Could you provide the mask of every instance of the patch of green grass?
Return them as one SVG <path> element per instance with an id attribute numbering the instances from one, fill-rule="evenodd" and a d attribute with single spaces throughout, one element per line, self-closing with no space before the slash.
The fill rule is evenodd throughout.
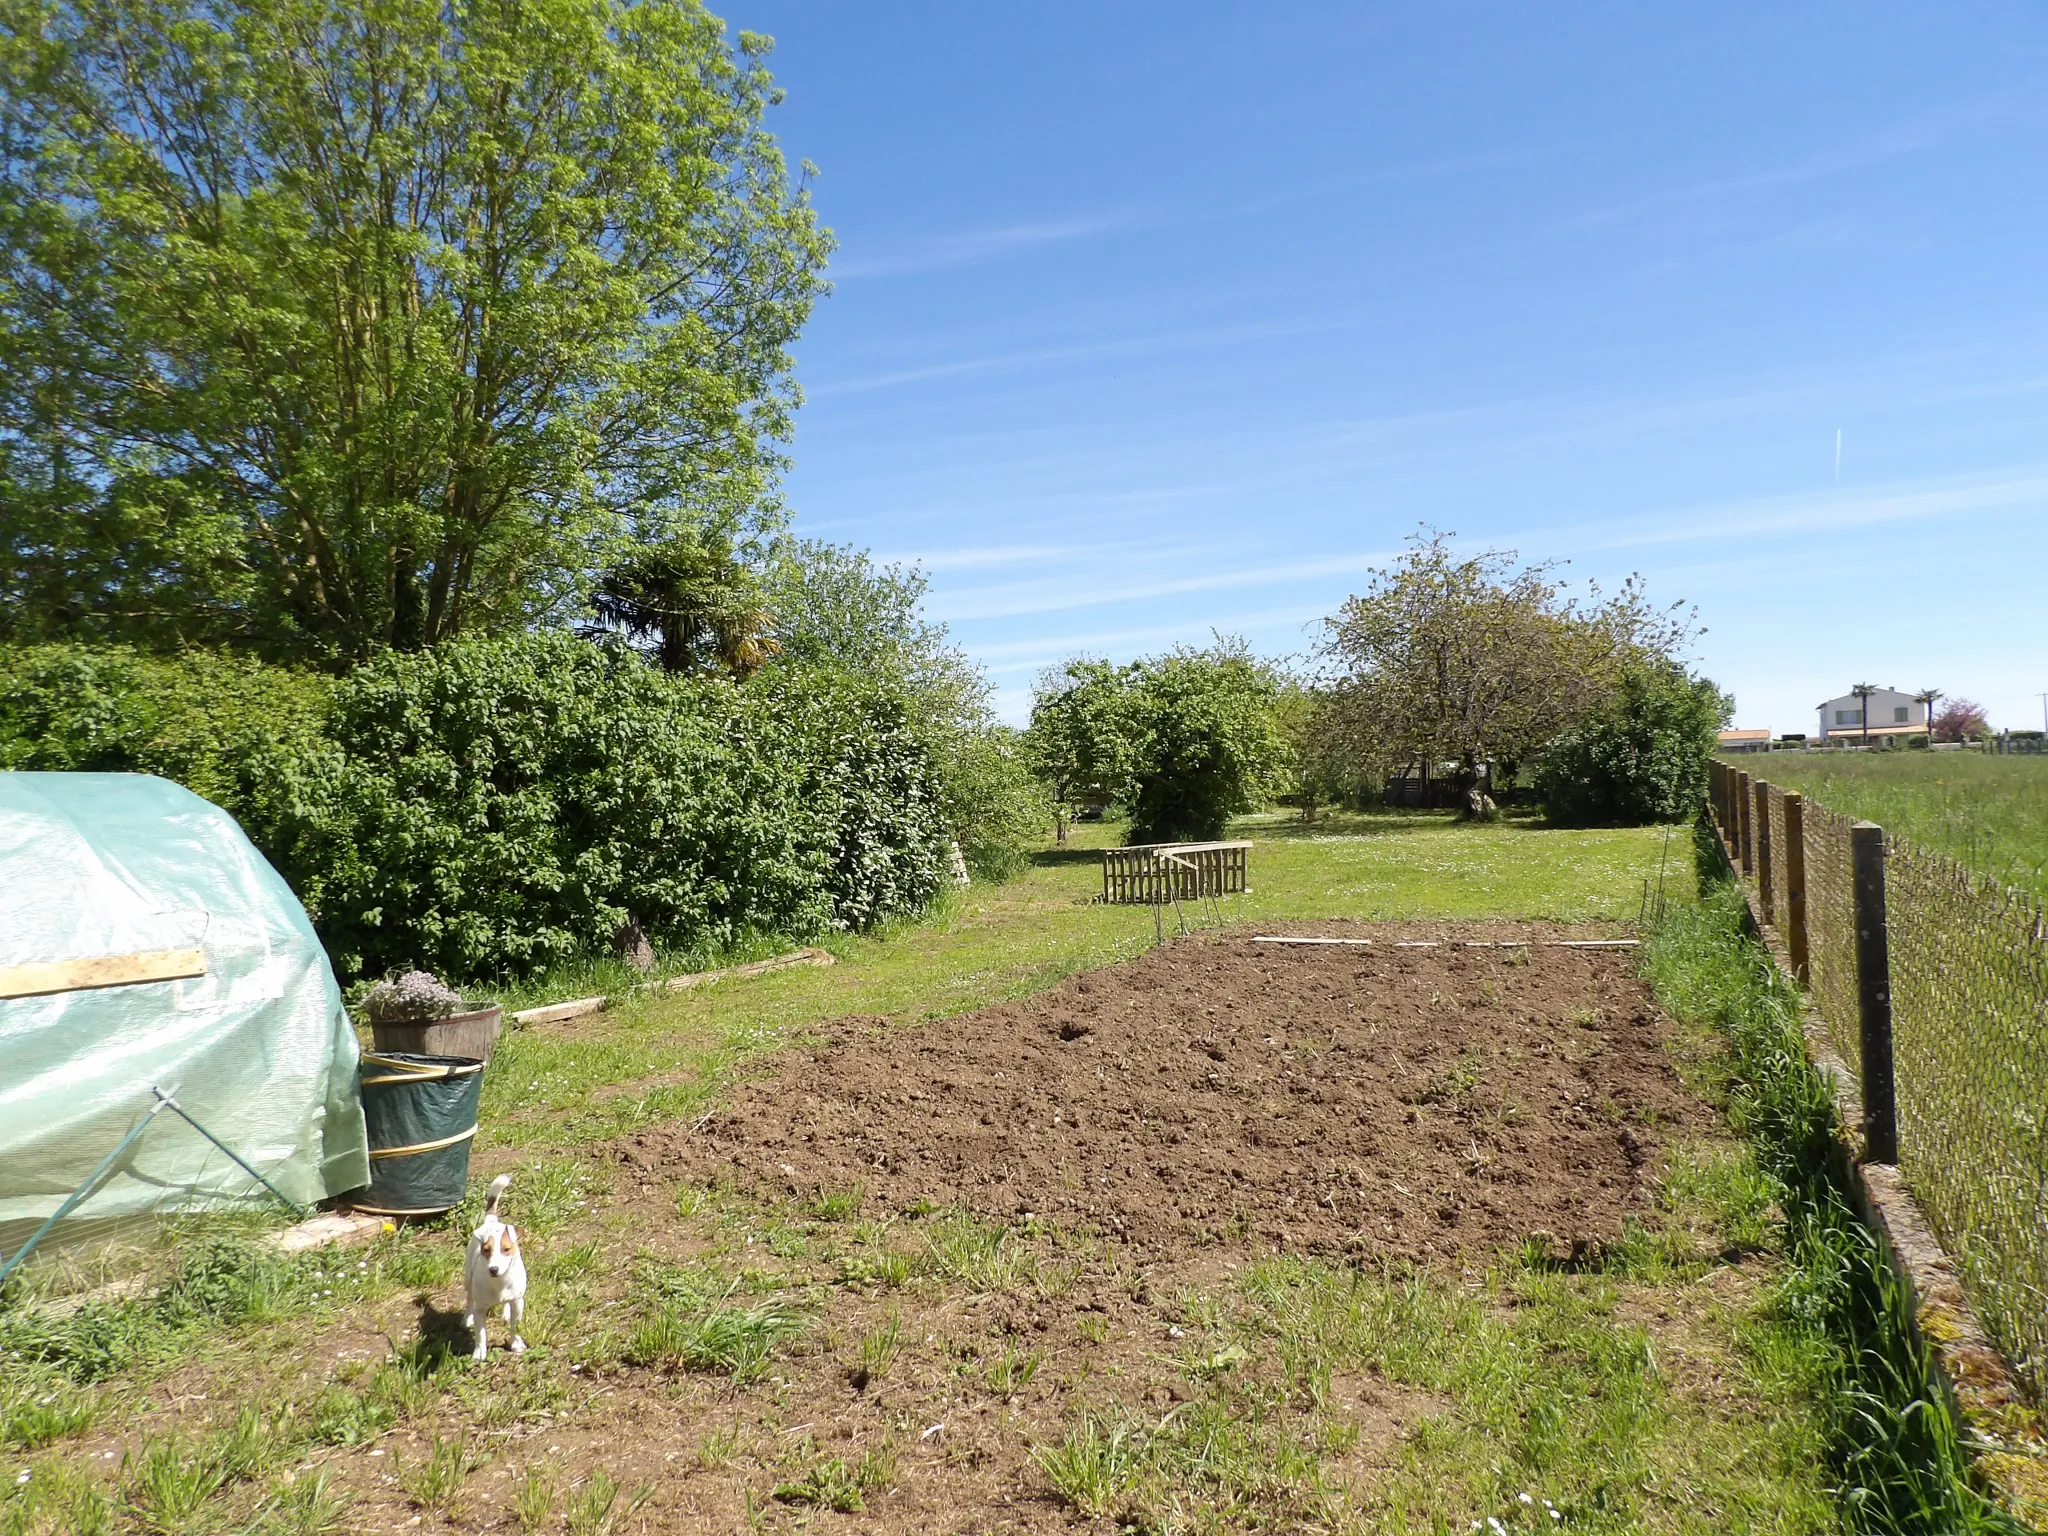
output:
<path id="1" fill-rule="evenodd" d="M 657 1369 L 701 1371 L 725 1375 L 744 1383 L 759 1378 L 779 1344 L 804 1330 L 810 1320 L 801 1310 L 773 1301 L 744 1307 L 731 1305 L 686 1292 L 681 1298 L 662 1302 L 636 1325 L 622 1355 L 628 1363 Z"/>
<path id="2" fill-rule="evenodd" d="M 569 1536 L 610 1536 L 619 1522 L 636 1512 L 648 1500 L 651 1490 L 643 1489 L 628 1498 L 623 1506 L 618 1502 L 623 1487 L 604 1469 L 598 1468 L 577 1488 L 572 1491 L 565 1502 L 564 1523 Z"/>
<path id="3" fill-rule="evenodd" d="M 2048 755 L 1999 755 L 1978 751 L 1950 752 L 1914 751 L 1858 752 L 1814 751 L 1742 758 L 1738 767 L 1783 788 L 1796 790 L 1840 815 L 1877 822 L 1894 835 L 1947 854 L 1972 868 L 2048 901 Z"/>
<path id="4" fill-rule="evenodd" d="M 1144 1427 L 1126 1411 L 1089 1410 L 1067 1425 L 1060 1440 L 1034 1449 L 1034 1459 L 1062 1499 L 1092 1519 L 1122 1513 L 1125 1504 L 1137 1487 L 1148 1465 L 1148 1439 Z"/>
<path id="5" fill-rule="evenodd" d="M 926 1234 L 925 1271 L 938 1278 L 959 1283 L 977 1293 L 997 1292 L 1028 1281 L 1037 1273 L 1038 1258 L 1030 1246 L 1018 1240 L 1007 1228 L 981 1220 L 966 1212 L 952 1212 L 934 1221 Z"/>
<path id="6" fill-rule="evenodd" d="M 1727 876 L 1709 830 L 1700 834 L 1701 902 L 1667 916 L 1641 954 L 1642 969 L 1675 1019 L 1717 1030 L 1730 1045 L 1729 1115 L 1751 1144 L 1759 1173 L 1773 1184 L 1784 1218 L 1786 1265 L 1772 1292 L 1768 1318 L 1749 1327 L 1752 1385 L 1769 1392 L 1787 1380 L 1806 1383 L 1818 1410 L 1823 1457 L 1837 1487 L 1840 1516 L 1852 1532 L 2017 1534 L 2022 1528 L 1978 1492 L 1927 1349 L 1914 1332 L 1908 1298 L 1836 1182 L 1834 1105 L 1827 1087 L 1804 1053 L 1798 999 L 1761 946 L 1744 933 L 1741 896 Z"/>
<path id="7" fill-rule="evenodd" d="M 0 1536 L 111 1536 L 116 1518 L 115 1501 L 106 1488 L 90 1476 L 57 1462 L 46 1462 L 34 1468 L 26 1482 L 16 1478 L 0 1488 Z"/>
<path id="8" fill-rule="evenodd" d="M 398 1476 L 407 1493 L 422 1510 L 438 1512 L 448 1508 L 477 1461 L 471 1454 L 465 1436 L 459 1434 L 451 1437 L 433 1436 L 425 1459 L 401 1464 Z"/>
<path id="9" fill-rule="evenodd" d="M 1006 1346 L 986 1364 L 985 1375 L 990 1391 L 997 1395 L 1007 1397 L 1023 1391 L 1035 1376 L 1043 1360 L 1042 1352 L 1035 1350 L 1021 1350 L 1012 1345 Z"/>
<path id="10" fill-rule="evenodd" d="M 176 1533 L 194 1528 L 213 1499 L 223 1490 L 257 1475 L 291 1449 L 279 1432 L 283 1426 L 245 1407 L 228 1427 L 198 1441 L 179 1434 L 151 1437 L 138 1454 L 125 1457 L 120 1484 L 122 1506 L 136 1525 L 151 1532 Z"/>
<path id="11" fill-rule="evenodd" d="M 341 1525 L 350 1501 L 346 1492 L 337 1488 L 330 1470 L 322 1468 L 292 1476 L 280 1485 L 265 1506 L 252 1530 L 258 1536 L 326 1536 Z"/>
<path id="12" fill-rule="evenodd" d="M 864 1185 L 857 1184 L 848 1189 L 838 1190 L 819 1189 L 807 1203 L 809 1214 L 818 1220 L 834 1222 L 853 1220 L 866 1202 L 866 1190 Z"/>
<path id="13" fill-rule="evenodd" d="M 864 1374 L 864 1380 L 877 1379 L 886 1374 L 895 1364 L 902 1347 L 902 1320 L 900 1316 L 891 1316 L 886 1323 L 863 1336 L 859 1349 L 859 1368 Z"/>
<path id="14" fill-rule="evenodd" d="M 788 1503 L 815 1506 L 843 1513 L 863 1512 L 868 1495 L 887 1490 L 895 1482 L 895 1459 L 885 1452 L 870 1452 L 856 1459 L 826 1458 L 814 1463 L 800 1480 L 779 1483 L 773 1490 L 774 1499 Z"/>
<path id="15" fill-rule="evenodd" d="M 100 1407 L 95 1396 L 72 1387 L 59 1378 L 45 1373 L 23 1371 L 0 1402 L 0 1446 L 18 1450 L 33 1450 L 56 1441 L 83 1433 L 93 1424 Z"/>

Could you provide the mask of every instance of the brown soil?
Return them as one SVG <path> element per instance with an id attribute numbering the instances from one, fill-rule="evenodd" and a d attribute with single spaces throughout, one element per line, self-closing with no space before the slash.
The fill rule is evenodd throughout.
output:
<path id="1" fill-rule="evenodd" d="M 1082 975 L 1030 998 L 908 1028 L 849 1018 L 821 1045 L 772 1057 L 766 1075 L 736 1085 L 714 1119 L 634 1134 L 619 1149 L 629 1165 L 739 1181 L 778 1194 L 861 1188 L 896 1209 L 959 1205 L 1006 1222 L 1029 1217 L 1159 1250 L 1224 1239 L 1422 1260 L 1478 1256 L 1536 1233 L 1564 1249 L 1603 1243 L 1647 1203 L 1660 1140 L 1710 1123 L 1660 1049 L 1661 1019 L 1624 951 L 1546 947 L 1561 929 L 1437 928 L 1438 948 L 1417 948 L 1415 926 L 1289 924 L 1286 932 L 1373 938 L 1372 947 L 1269 945 L 1242 933 L 1177 940 L 1123 965 Z"/>

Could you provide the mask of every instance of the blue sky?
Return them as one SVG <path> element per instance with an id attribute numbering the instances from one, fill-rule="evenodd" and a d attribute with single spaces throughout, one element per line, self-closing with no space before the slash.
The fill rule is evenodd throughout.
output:
<path id="1" fill-rule="evenodd" d="M 799 530 L 926 566 L 931 610 L 988 669 L 1006 715 L 1022 720 L 1037 671 L 1076 652 L 1128 658 L 1223 629 L 1273 656 L 1307 652 L 1325 616 L 1422 521 L 1610 585 L 1640 570 L 1655 597 L 1699 605 L 1699 664 L 1738 697 L 1738 724 L 1811 731 L 1813 704 L 1861 679 L 1978 698 L 2000 724 L 2040 726 L 2048 664 L 2048 12 L 2037 6 L 1750 5 L 959 5 L 752 0 L 725 8 L 732 25 L 771 34 L 786 100 L 771 122 L 789 155 L 816 163 L 815 201 L 840 242 L 828 298 L 796 350 L 805 395 L 787 490 Z"/>

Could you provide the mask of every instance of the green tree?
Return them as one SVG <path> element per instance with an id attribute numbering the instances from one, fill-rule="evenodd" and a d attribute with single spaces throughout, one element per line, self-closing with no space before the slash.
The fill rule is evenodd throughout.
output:
<path id="1" fill-rule="evenodd" d="M 616 631 L 667 671 L 677 673 L 721 671 L 740 678 L 751 676 L 779 650 L 758 575 L 741 561 L 730 536 L 714 530 L 643 547 L 603 574 L 590 601 L 596 620 L 584 628 L 593 638 Z"/>
<path id="2" fill-rule="evenodd" d="M 1679 823 L 1693 819 L 1705 802 L 1709 760 L 1717 745 L 1717 734 L 1733 715 L 1733 701 L 1706 678 L 1689 676 L 1676 662 L 1658 661 L 1629 666 L 1613 696 L 1599 709 L 1564 734 L 1546 749 L 1536 777 L 1548 815 L 1566 825 Z"/>
<path id="3" fill-rule="evenodd" d="M 1076 659 L 1040 678 L 1026 740 L 1029 756 L 1063 817 L 1091 804 L 1128 806 L 1134 842 L 1202 840 L 1221 837 L 1230 816 L 1259 806 L 1279 787 L 1290 756 L 1277 709 L 1281 684 L 1272 669 L 1257 661 L 1240 641 L 1220 638 L 1209 649 L 1186 648 L 1119 668 L 1103 661 Z"/>
<path id="4" fill-rule="evenodd" d="M 691 0 L 0 0 L 0 626 L 18 637 L 111 635 L 154 642 L 217 639 L 331 663 L 575 613 L 597 573 L 690 530 L 743 530 L 772 515 L 773 486 L 796 397 L 786 350 L 815 301 L 828 242 L 762 122 L 775 98 L 760 37 L 727 40 L 720 22 Z"/>
<path id="5" fill-rule="evenodd" d="M 783 538 L 770 549 L 760 580 L 768 617 L 768 641 L 778 652 L 775 668 L 840 668 L 908 700 L 910 719 L 937 764 L 944 818 L 975 876 L 1002 880 L 1017 872 L 1048 813 L 1044 794 L 1029 768 L 1019 733 L 996 719 L 984 674 L 952 641 L 945 627 L 922 616 L 927 579 L 915 567 L 877 563 L 864 551 L 822 542 Z"/>
<path id="6" fill-rule="evenodd" d="M 1425 766 L 1455 760 L 1469 776 L 1483 763 L 1515 764 L 1532 759 L 1546 744 L 1608 700 L 1628 667 L 1678 651 L 1695 631 L 1681 605 L 1653 610 L 1635 577 L 1610 599 L 1594 588 L 1587 604 L 1566 596 L 1551 564 L 1519 566 L 1512 552 L 1488 551 L 1460 557 L 1447 533 L 1425 528 L 1411 539 L 1409 552 L 1328 620 L 1323 656 L 1340 706 L 1333 717 L 1351 733 L 1360 763 L 1379 753 Z"/>
<path id="7" fill-rule="evenodd" d="M 1033 710 L 1025 738 L 1026 759 L 1047 790 L 1055 818 L 1055 838 L 1064 843 L 1068 823 L 1085 809 L 1126 805 L 1135 792 L 1140 740 L 1132 698 L 1143 669 L 1136 665 L 1120 668 L 1099 660 L 1076 658 L 1043 674 L 1035 685 Z"/>
<path id="8" fill-rule="evenodd" d="M 1279 786 L 1289 755 L 1275 710 L 1280 685 L 1271 670 L 1254 659 L 1240 641 L 1219 640 L 1209 649 L 1182 648 L 1143 665 L 1132 699 L 1137 741 L 1130 836 L 1134 843 L 1221 839 L 1231 816 L 1259 807 Z"/>
<path id="9" fill-rule="evenodd" d="M 1368 722 L 1354 722 L 1349 716 L 1347 699 L 1337 691 L 1296 681 L 1284 685 L 1276 702 L 1276 718 L 1289 752 L 1288 790 L 1306 821 L 1313 821 L 1324 806 L 1355 804 L 1378 792 L 1380 774 L 1385 765 Z"/>

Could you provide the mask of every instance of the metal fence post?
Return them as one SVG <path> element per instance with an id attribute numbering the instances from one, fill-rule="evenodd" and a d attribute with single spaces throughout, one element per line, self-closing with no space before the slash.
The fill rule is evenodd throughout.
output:
<path id="1" fill-rule="evenodd" d="M 1861 1058 L 1859 1076 L 1864 1115 L 1864 1161 L 1895 1165 L 1898 1154 L 1892 1015 L 1889 985 L 1883 828 L 1869 821 L 1857 821 L 1850 828 Z"/>
<path id="2" fill-rule="evenodd" d="M 1810 987 L 1809 937 L 1807 923 L 1805 880 L 1805 850 L 1803 830 L 1803 796 L 1797 792 L 1785 792 L 1784 799 L 1785 845 L 1780 862 L 1786 899 L 1787 919 L 1785 935 L 1794 976 L 1801 987 Z"/>
<path id="3" fill-rule="evenodd" d="M 1765 922 L 1775 926 L 1775 907 L 1773 897 L 1773 885 L 1775 852 L 1771 840 L 1770 785 L 1760 779 L 1754 782 L 1753 811 L 1754 837 L 1760 908 Z"/>
<path id="4" fill-rule="evenodd" d="M 1752 776 L 1746 772 L 1738 772 L 1736 776 L 1737 792 L 1736 814 L 1737 828 L 1737 851 L 1740 870 L 1743 875 L 1751 875 L 1754 869 L 1753 814 Z"/>

